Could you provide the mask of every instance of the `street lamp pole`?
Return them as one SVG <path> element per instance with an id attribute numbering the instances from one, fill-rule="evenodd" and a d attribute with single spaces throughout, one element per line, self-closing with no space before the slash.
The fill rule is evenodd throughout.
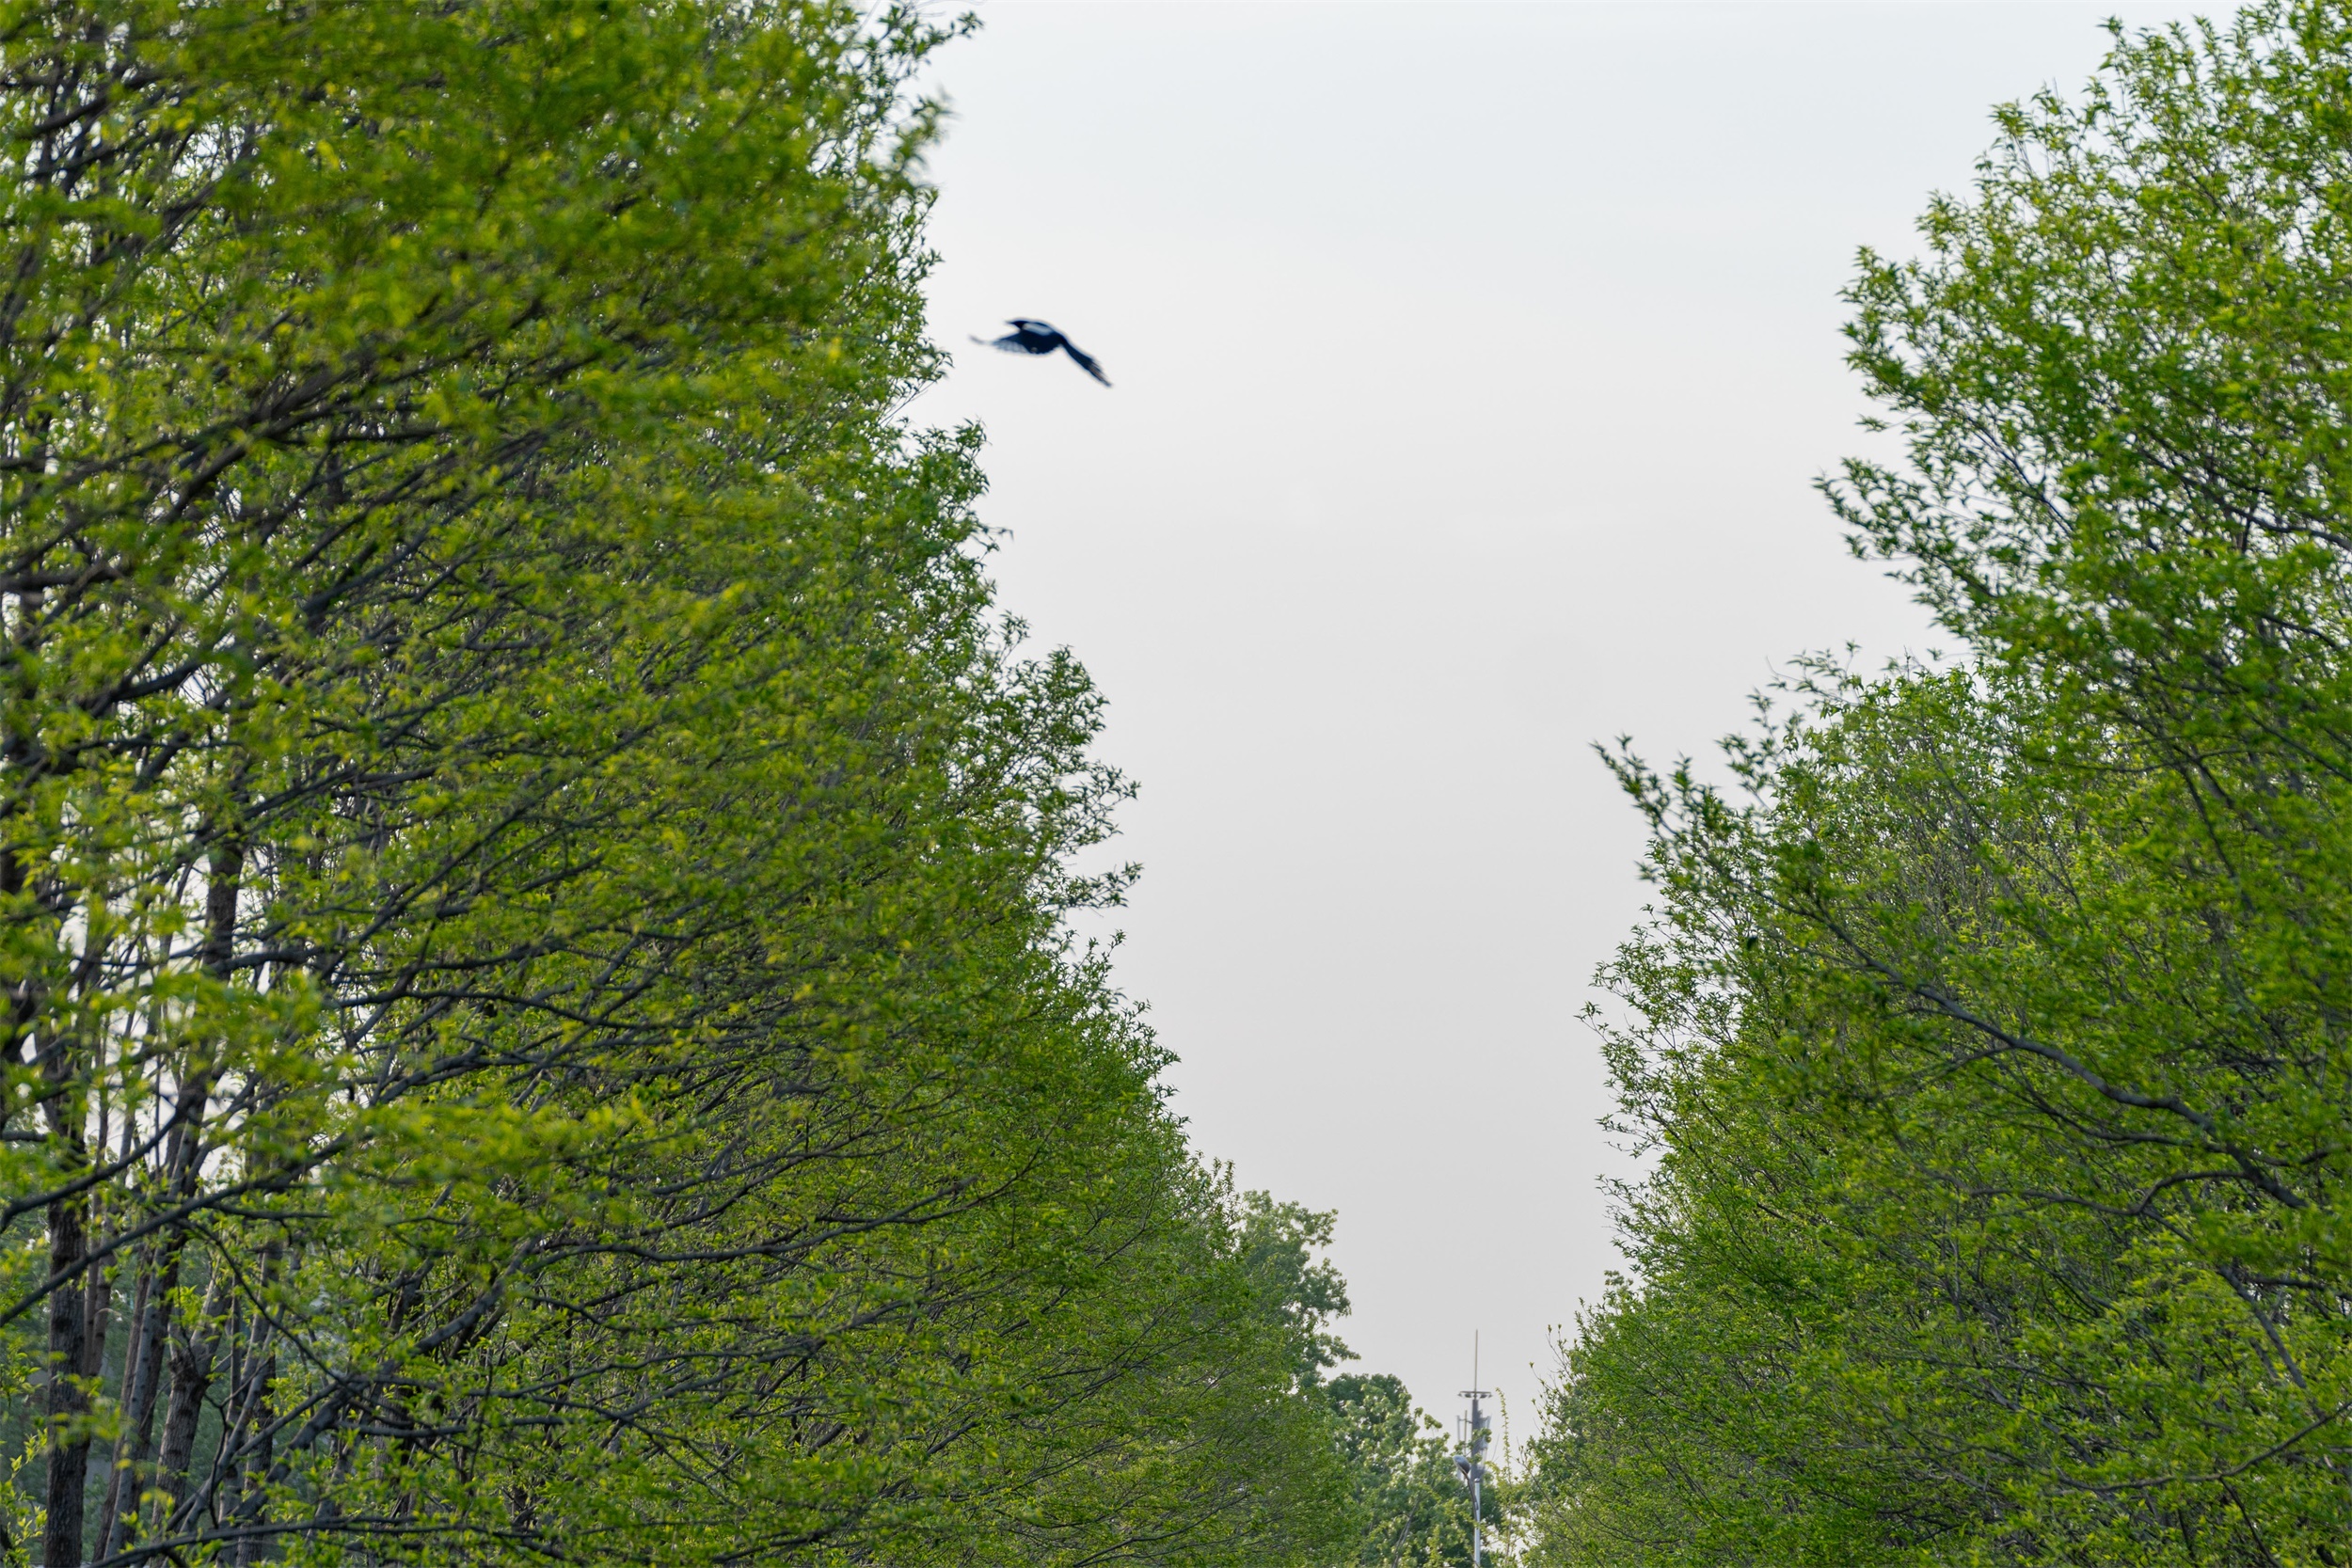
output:
<path id="1" fill-rule="evenodd" d="M 1482 1568 L 1483 1544 L 1481 1497 L 1485 1471 L 1484 1459 L 1490 1422 L 1483 1403 L 1489 1392 L 1476 1386 L 1478 1367 L 1478 1336 L 1473 1334 L 1473 1386 L 1460 1392 L 1470 1402 L 1464 1449 L 1454 1457 L 1457 1469 L 1470 1488 L 1472 1505 L 1472 1568 Z"/>

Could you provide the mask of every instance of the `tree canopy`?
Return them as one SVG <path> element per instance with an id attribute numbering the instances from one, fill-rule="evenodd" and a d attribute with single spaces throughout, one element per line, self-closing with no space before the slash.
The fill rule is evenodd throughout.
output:
<path id="1" fill-rule="evenodd" d="M 1728 784 L 1617 755 L 1619 773 L 1651 820 L 1656 913 L 1607 973 L 1626 1013 L 1605 1035 L 1627 1129 L 1655 1163 L 1622 1202 L 1630 1271 L 1577 1327 L 1544 1440 L 1544 1555 L 1565 1564 L 2338 1564 L 2352 1560 L 2352 1256 L 2344 1226 L 2352 1151 L 2346 944 L 2352 931 L 2352 700 L 2346 297 L 2352 297 L 2352 9 L 2323 0 L 2268 0 L 2228 24 L 2123 34 L 2087 91 L 2009 106 L 1973 190 L 1929 208 L 1919 261 L 1864 257 L 1853 289 L 1852 357 L 1905 456 L 1849 465 L 1824 487 L 1860 550 L 1895 564 L 1963 650 L 1873 675 L 1814 660 L 1727 753 Z"/>
<path id="2" fill-rule="evenodd" d="M 0 1385 L 10 1463 L 0 1554 L 16 1564 L 471 1561 L 1218 1563 L 1300 1560 L 1336 1539 L 1344 1484 L 1321 1416 L 1297 1381 L 1323 1344 L 1263 1284 L 1250 1213 L 1193 1159 L 1156 1078 L 1165 1057 L 1064 919 L 1123 885 L 1073 871 L 1126 786 L 1089 753 L 1100 703 L 1068 656 L 1025 657 L 983 575 L 977 433 L 914 431 L 894 411 L 939 368 L 921 333 L 923 151 L 937 117 L 909 83 L 954 27 L 828 1 L 18 0 L 0 8 Z"/>

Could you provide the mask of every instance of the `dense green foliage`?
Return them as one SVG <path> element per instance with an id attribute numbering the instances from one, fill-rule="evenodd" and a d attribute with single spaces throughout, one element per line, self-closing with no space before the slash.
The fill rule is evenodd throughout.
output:
<path id="1" fill-rule="evenodd" d="M 1970 657 L 1865 677 L 1819 663 L 1731 757 L 1733 785 L 1617 764 L 1652 821 L 1659 918 L 1624 949 L 1610 976 L 1628 1010 L 1607 1039 L 1629 1127 L 1656 1158 L 1622 1211 L 1632 1272 L 1579 1326 L 1544 1441 L 1544 1555 L 1563 1564 L 2344 1564 L 2352 1550 L 2352 8 L 2273 0 L 2230 26 L 2122 38 L 2088 95 L 2011 107 L 1973 194 L 1931 208 L 1917 265 L 1864 258 L 1852 356 L 1908 449 L 1900 465 L 1852 464 L 1827 488 L 1862 548 L 1896 562 Z"/>
<path id="2" fill-rule="evenodd" d="M 1301 1560 L 1338 1538 L 1344 1486 L 1322 1414 L 1297 1380 L 1320 1349 L 1254 1256 L 1250 1214 L 1193 1161 L 1155 1084 L 1161 1057 L 1063 919 L 1119 888 L 1071 874 L 1123 785 L 1087 755 L 1097 703 L 1067 658 L 1023 661 L 980 575 L 974 438 L 906 432 L 890 413 L 934 368 L 918 320 L 925 195 L 912 172 L 934 116 L 906 87 L 940 30 L 826 0 L 14 0 L 0 8 L 0 1389 L 12 1464 L 0 1551 L 13 1564 L 305 1560 L 1252 1562 Z"/>
<path id="3" fill-rule="evenodd" d="M 1242 1216 L 1242 1259 L 1259 1282 L 1259 1295 L 1292 1327 L 1292 1379 L 1319 1412 L 1345 1483 L 1326 1560 L 1372 1568 L 1467 1568 L 1470 1560 L 1470 1497 L 1438 1423 L 1417 1406 L 1403 1382 L 1383 1373 L 1324 1374 L 1355 1356 L 1328 1325 L 1348 1311 L 1348 1283 L 1321 1253 L 1330 1243 L 1336 1215 L 1277 1201 L 1263 1192 L 1246 1192 L 1234 1212 Z M 1504 1491 L 1486 1490 L 1486 1529 L 1501 1525 Z"/>
<path id="4" fill-rule="evenodd" d="M 1349 1480 L 1357 1549 L 1352 1560 L 1368 1568 L 1433 1568 L 1439 1563 L 1465 1568 L 1471 1562 L 1471 1500 L 1438 1422 L 1416 1407 L 1400 1380 L 1385 1374 L 1345 1374 L 1330 1379 L 1325 1389 Z M 1503 1558 L 1502 1531 L 1509 1481 L 1491 1465 L 1480 1498 L 1486 1561 Z"/>
<path id="5" fill-rule="evenodd" d="M 1308 1394 L 1324 1419 L 1345 1482 L 1336 1550 L 1327 1560 L 1370 1568 L 1469 1568 L 1471 1559 L 1471 1499 L 1438 1422 L 1416 1406 L 1402 1381 L 1387 1374 L 1324 1374 L 1354 1355 L 1327 1325 L 1350 1309 L 1343 1278 L 1321 1252 L 1331 1240 L 1336 1216 L 1253 1192 L 1242 1196 L 1242 1254 L 1270 1308 L 1291 1325 L 1295 1386 Z M 1502 1521 L 1507 1487 L 1499 1474 L 1481 1498 L 1490 1543 Z"/>

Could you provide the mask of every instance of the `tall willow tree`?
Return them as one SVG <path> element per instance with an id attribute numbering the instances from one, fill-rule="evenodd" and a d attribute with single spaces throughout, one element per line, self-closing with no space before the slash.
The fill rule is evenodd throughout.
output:
<path id="1" fill-rule="evenodd" d="M 1657 1152 L 1656 1176 L 1626 1196 L 1631 1275 L 1580 1325 L 1548 1436 L 1549 1555 L 1568 1563 L 2340 1564 L 2352 1560 L 2352 9 L 2325 0 L 2279 0 L 2220 26 L 2122 38 L 2087 95 L 2012 107 L 1973 193 L 1931 207 L 1919 264 L 1864 260 L 1852 356 L 1909 448 L 1899 466 L 1851 465 L 1828 489 L 1862 548 L 1896 562 L 1972 657 L 1871 680 L 1817 668 L 1793 714 L 1732 752 L 1746 795 L 1620 763 L 1653 822 L 1659 916 L 1612 971 L 1630 1022 L 1609 1041 L 1629 1126 Z"/>
<path id="2" fill-rule="evenodd" d="M 974 441 L 902 431 L 890 411 L 934 369 L 918 329 L 923 192 L 911 172 L 932 119 L 906 83 L 943 34 L 914 15 L 809 1 L 25 0 L 0 8 L 0 622 L 1 1369 L 16 1476 L 0 1548 L 15 1563 L 748 1559 L 1198 1562 L 1295 1557 L 1329 1529 L 1332 1460 L 1291 1382 L 1296 1328 L 1252 1283 L 1243 1217 L 1194 1164 L 1154 1086 L 1160 1057 L 1061 922 L 1117 888 L 1067 871 L 1123 788 L 1087 755 L 1096 702 L 1074 664 L 1018 659 L 976 565 Z"/>

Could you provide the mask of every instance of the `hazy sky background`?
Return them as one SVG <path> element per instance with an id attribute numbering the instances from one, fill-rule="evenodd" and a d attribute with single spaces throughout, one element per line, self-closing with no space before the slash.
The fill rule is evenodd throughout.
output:
<path id="1" fill-rule="evenodd" d="M 1862 244 L 1907 254 L 1928 193 L 1963 187 L 1991 136 L 1990 105 L 2086 77 L 2106 47 L 2103 5 L 1879 3 L 1416 4 L 982 0 L 984 29 L 937 66 L 956 115 L 936 158 L 934 330 L 960 362 L 912 417 L 985 424 L 1003 598 L 1043 646 L 1073 646 L 1110 700 L 1104 753 L 1142 784 L 1117 848 L 1145 864 L 1117 972 L 1182 1060 L 1172 1078 L 1200 1149 L 1235 1164 L 1242 1183 L 1340 1212 L 1337 1253 L 1356 1303 L 1345 1338 L 1449 1421 L 1470 1379 L 1472 1330 L 1522 1438 L 1562 1325 L 1615 1263 L 1600 1178 L 1625 1165 L 1597 1124 L 1610 1099 L 1583 1008 L 1593 974 L 1640 912 L 1640 825 L 1589 750 L 1623 733 L 1657 760 L 1707 750 L 1793 654 L 1856 641 L 1870 661 L 1939 641 L 1901 590 L 1850 558 L 1809 482 L 1861 444 L 1836 295 Z M 1012 314 L 1053 320 L 1106 367 L 1108 392 L 1064 360 L 1021 360 L 964 343 Z M 2122 8 L 2140 25 L 2187 7 Z"/>

